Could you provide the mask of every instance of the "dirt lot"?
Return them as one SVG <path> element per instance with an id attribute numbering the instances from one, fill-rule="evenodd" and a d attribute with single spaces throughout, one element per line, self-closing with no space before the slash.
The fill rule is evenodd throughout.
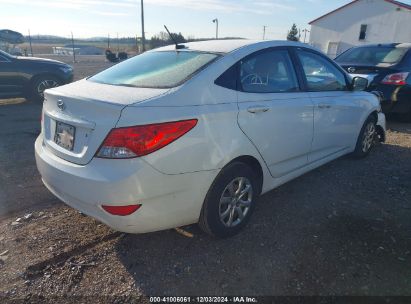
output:
<path id="1" fill-rule="evenodd" d="M 217 240 L 204 235 L 195 225 L 183 228 L 186 233 L 174 230 L 142 235 L 130 235 L 118 233 L 64 205 L 52 196 L 42 185 L 34 164 L 33 143 L 39 131 L 40 106 L 20 100 L 0 101 L 0 299 L 9 300 L 13 298 L 67 302 L 73 296 L 82 296 L 76 302 L 91 300 L 85 296 L 92 296 L 92 302 L 112 302 L 114 296 L 121 296 L 123 301 L 138 300 L 151 295 L 411 295 L 411 125 L 390 121 L 387 142 L 377 147 L 366 160 L 354 160 L 344 157 L 299 178 L 261 197 L 250 224 L 242 234 L 228 240 Z M 85 62 L 75 65 L 77 79 L 109 65 L 100 58 L 84 58 Z"/>

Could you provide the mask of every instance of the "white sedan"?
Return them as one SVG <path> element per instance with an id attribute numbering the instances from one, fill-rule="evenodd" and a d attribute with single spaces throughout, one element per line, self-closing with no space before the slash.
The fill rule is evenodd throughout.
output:
<path id="1" fill-rule="evenodd" d="M 240 231 L 248 222 L 256 205 L 258 196 L 317 167 L 349 153 L 359 158 L 367 156 L 377 139 L 385 140 L 385 120 L 377 97 L 364 91 L 368 81 L 359 77 L 352 79 L 340 67 L 324 55 L 304 44 L 280 41 L 225 40 L 193 43 L 156 49 L 125 61 L 87 79 L 46 91 L 42 119 L 42 131 L 35 144 L 37 167 L 47 188 L 62 201 L 120 231 L 132 233 L 144 233 L 197 223 L 208 233 L 220 237 L 232 236 Z"/>

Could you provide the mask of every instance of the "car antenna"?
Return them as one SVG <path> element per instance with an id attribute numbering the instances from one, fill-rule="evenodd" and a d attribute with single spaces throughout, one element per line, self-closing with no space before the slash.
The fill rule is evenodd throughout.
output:
<path id="1" fill-rule="evenodd" d="M 172 40 L 174 42 L 175 46 L 176 49 L 179 50 L 177 49 L 182 49 L 187 48 L 184 45 L 178 44 L 174 37 L 173 36 L 168 29 L 166 25 L 164 25 L 164 27 Z"/>

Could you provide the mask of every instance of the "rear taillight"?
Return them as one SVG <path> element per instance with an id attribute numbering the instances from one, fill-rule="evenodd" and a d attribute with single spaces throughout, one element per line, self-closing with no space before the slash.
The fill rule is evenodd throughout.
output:
<path id="1" fill-rule="evenodd" d="M 383 79 L 381 83 L 383 84 L 394 85 L 404 85 L 407 83 L 406 81 L 409 75 L 409 73 L 407 72 L 403 72 L 401 73 L 397 73 L 388 75 Z"/>
<path id="2" fill-rule="evenodd" d="M 117 159 L 132 158 L 146 155 L 158 150 L 166 146 L 179 138 L 195 127 L 197 123 L 197 119 L 189 120 L 156 124 L 137 126 L 132 127 L 118 128 L 111 130 L 98 152 L 97 151 L 96 157 L 103 158 L 112 158 Z"/>
<path id="3" fill-rule="evenodd" d="M 102 205 L 102 208 L 107 212 L 112 215 L 121 216 L 126 216 L 130 215 L 138 210 L 141 206 L 142 205 L 137 205 L 117 206 L 112 206 Z"/>

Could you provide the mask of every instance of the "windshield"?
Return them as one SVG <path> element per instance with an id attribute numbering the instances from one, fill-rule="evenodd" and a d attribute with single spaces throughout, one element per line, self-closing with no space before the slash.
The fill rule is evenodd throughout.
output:
<path id="1" fill-rule="evenodd" d="M 337 62 L 341 62 L 361 64 L 369 65 L 390 64 L 394 64 L 399 62 L 407 51 L 407 49 L 405 48 L 385 47 L 365 47 L 361 48 L 356 48 L 349 50 L 341 55 L 336 59 Z"/>
<path id="2" fill-rule="evenodd" d="M 199 52 L 185 51 L 180 52 L 174 51 L 168 51 L 164 52 L 148 52 L 130 59 L 124 62 L 118 64 L 88 79 L 95 82 L 116 85 L 150 88 L 169 88 L 174 87 L 182 83 L 195 73 L 218 57 L 216 54 Z"/>

